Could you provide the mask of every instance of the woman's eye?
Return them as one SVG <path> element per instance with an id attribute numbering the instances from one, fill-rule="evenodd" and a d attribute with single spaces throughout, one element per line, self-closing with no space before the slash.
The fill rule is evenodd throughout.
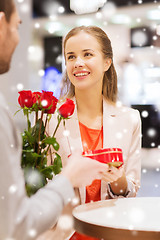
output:
<path id="1" fill-rule="evenodd" d="M 94 56 L 90 53 L 85 53 L 85 56 Z"/>
<path id="2" fill-rule="evenodd" d="M 72 59 L 76 56 L 73 55 L 69 55 L 71 56 L 68 56 L 68 60 Z"/>

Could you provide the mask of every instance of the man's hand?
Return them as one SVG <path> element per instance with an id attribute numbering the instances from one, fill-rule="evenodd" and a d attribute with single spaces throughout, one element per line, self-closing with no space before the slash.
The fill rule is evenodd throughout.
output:
<path id="1" fill-rule="evenodd" d="M 80 187 L 90 185 L 94 179 L 101 179 L 103 174 L 109 170 L 109 166 L 107 164 L 101 163 L 95 160 L 91 159 L 87 157 L 82 156 L 82 152 L 78 150 L 77 150 L 72 153 L 72 155 L 68 158 L 68 162 L 67 164 L 63 169 L 61 173 L 62 174 L 66 176 L 70 181 L 72 183 L 73 187 Z"/>

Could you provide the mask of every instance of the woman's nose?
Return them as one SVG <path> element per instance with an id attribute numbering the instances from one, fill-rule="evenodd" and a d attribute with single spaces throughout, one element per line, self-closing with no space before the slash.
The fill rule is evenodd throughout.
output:
<path id="1" fill-rule="evenodd" d="M 82 58 L 81 57 L 77 57 L 75 63 L 75 67 L 83 67 L 84 66 L 84 62 Z"/>

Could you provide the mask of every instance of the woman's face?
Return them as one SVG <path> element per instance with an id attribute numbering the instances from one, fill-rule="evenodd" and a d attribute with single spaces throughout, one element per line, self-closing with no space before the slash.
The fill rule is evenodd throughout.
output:
<path id="1" fill-rule="evenodd" d="M 64 53 L 65 53 L 66 65 L 67 73 L 70 80 L 75 87 L 75 89 L 83 90 L 91 88 L 99 89 L 98 88 L 102 89 L 102 84 L 103 80 L 104 72 L 107 71 L 110 65 L 110 60 L 108 59 L 104 59 L 103 53 L 102 53 L 100 44 L 99 43 L 96 38 L 91 35 L 81 31 L 81 32 L 67 40 Z"/>

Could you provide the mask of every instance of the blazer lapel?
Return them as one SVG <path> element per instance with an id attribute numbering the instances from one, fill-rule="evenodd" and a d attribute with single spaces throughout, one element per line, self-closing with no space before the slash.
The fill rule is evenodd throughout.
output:
<path id="1" fill-rule="evenodd" d="M 115 146 L 111 144 L 113 144 L 112 138 L 113 140 L 113 137 L 112 137 L 115 130 L 115 126 L 117 121 L 117 110 L 116 106 L 113 105 L 107 102 L 105 98 L 103 98 L 103 148 L 107 148 Z M 114 142 L 115 144 L 115 139 Z"/>
<path id="2" fill-rule="evenodd" d="M 77 113 L 77 107 L 75 98 L 71 99 L 73 100 L 75 104 L 75 108 L 74 113 L 71 117 L 71 119 L 67 120 L 66 123 L 66 128 L 67 130 L 71 130 L 67 138 L 68 138 L 68 143 L 70 151 L 70 154 L 75 150 L 79 148 L 80 149 L 83 151 L 83 148 L 81 138 L 79 126 L 79 123 Z M 80 189 L 79 187 L 79 191 L 81 198 L 81 203 L 85 203 L 86 190 L 85 187 L 81 187 Z"/>
<path id="3" fill-rule="evenodd" d="M 103 148 L 110 148 L 117 147 L 118 145 L 117 139 L 116 137 L 117 131 L 117 127 L 119 124 L 119 116 L 118 118 L 119 112 L 119 108 L 114 105 L 110 104 L 103 96 Z M 101 189 L 101 199 L 105 199 L 109 197 L 106 194 L 106 190 L 108 186 L 108 184 L 107 182 L 102 180 Z"/>
<path id="4" fill-rule="evenodd" d="M 124 118 L 125 114 L 125 112 L 128 110 L 124 107 L 119 107 L 115 105 L 109 104 L 104 98 L 103 105 L 103 148 L 112 148 L 117 147 L 121 148 L 124 147 L 124 142 L 125 142 L 127 138 L 127 134 L 128 130 L 127 129 L 127 125 L 130 124 L 126 122 L 126 118 Z"/>
<path id="5" fill-rule="evenodd" d="M 70 155 L 75 149 L 80 148 L 82 151 L 83 149 L 81 139 L 79 125 L 79 123 L 77 115 L 77 107 L 75 98 L 71 99 L 74 101 L 75 105 L 75 109 L 73 114 L 69 120 L 67 120 L 65 126 L 66 126 L 66 130 L 69 130 L 68 138 L 68 142 L 70 150 Z"/>

